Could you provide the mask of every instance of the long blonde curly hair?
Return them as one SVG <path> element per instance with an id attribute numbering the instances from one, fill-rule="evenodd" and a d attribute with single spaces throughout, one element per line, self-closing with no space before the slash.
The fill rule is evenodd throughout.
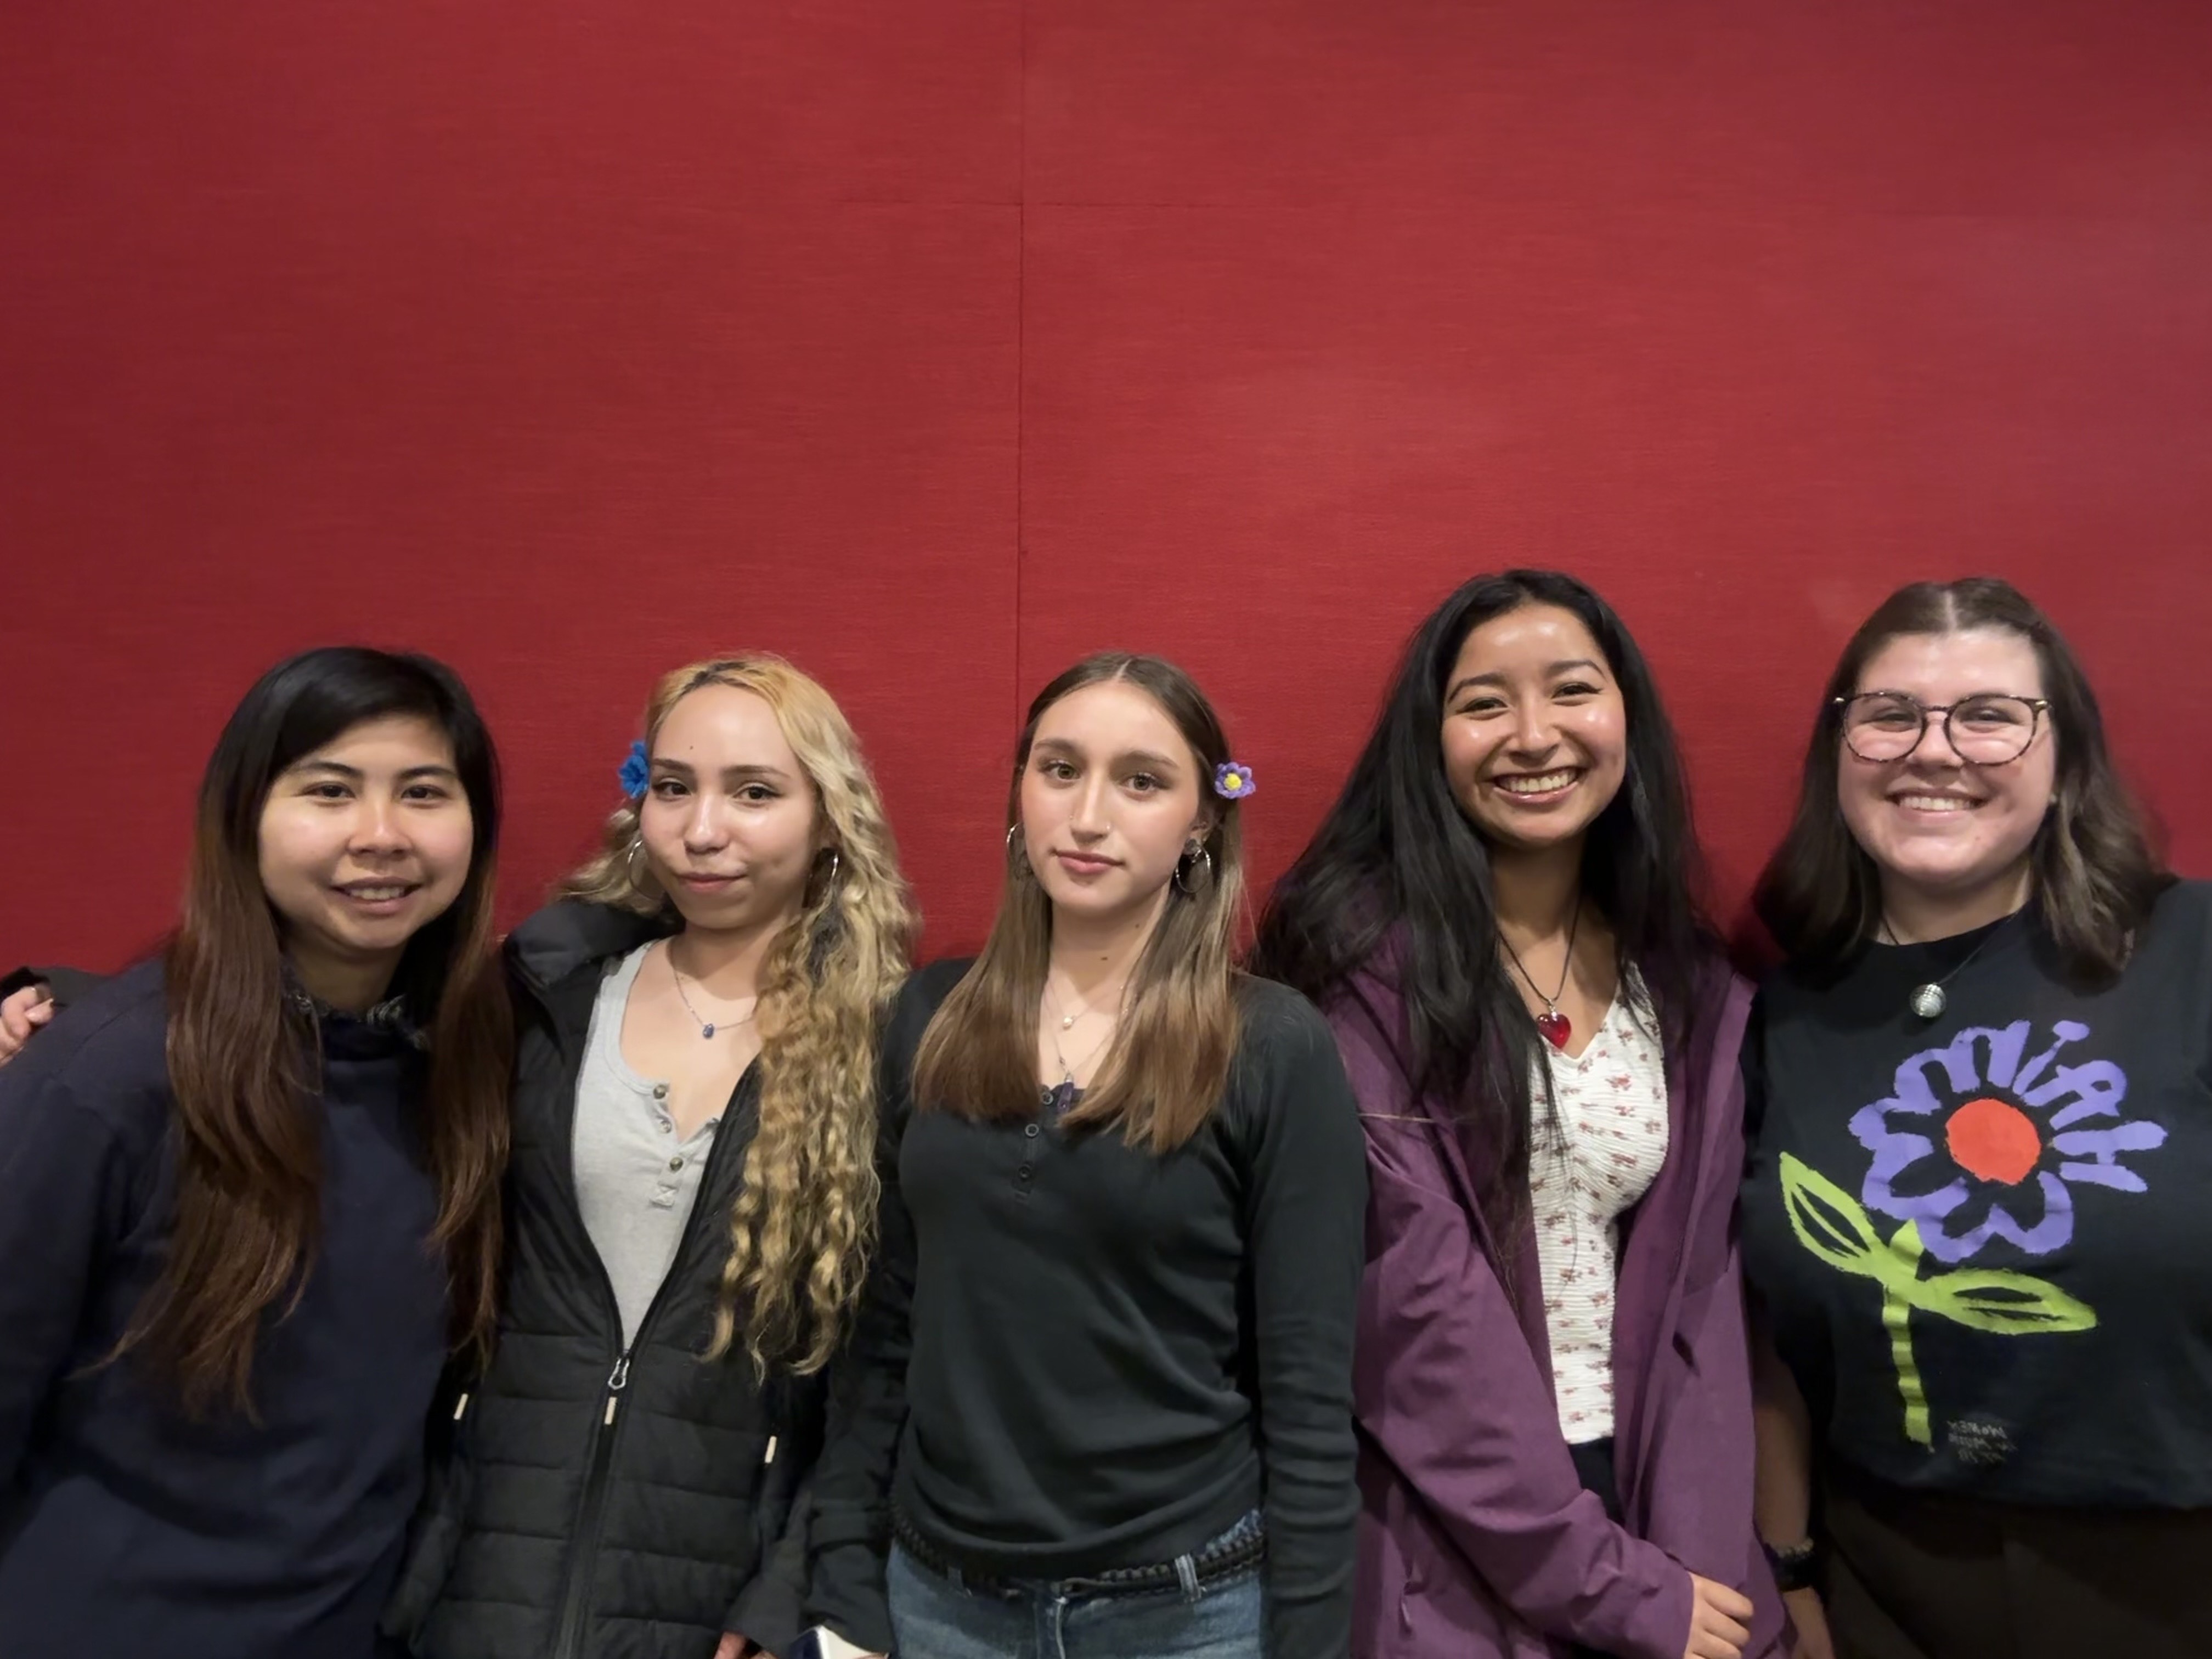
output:
<path id="1" fill-rule="evenodd" d="M 757 1127 L 746 1153 L 708 1357 L 718 1358 L 739 1342 L 763 1372 L 774 1364 L 803 1375 L 822 1369 L 835 1351 L 860 1290 L 873 1237 L 878 1187 L 874 1164 L 879 1038 L 884 1013 L 907 972 L 918 923 L 876 786 L 849 724 L 823 687 L 780 657 L 745 653 L 694 664 L 664 677 L 649 701 L 644 720 L 647 747 L 678 700 L 709 684 L 750 691 L 766 701 L 813 788 L 828 843 L 807 883 L 799 915 L 775 943 L 763 967 L 755 1022 L 762 1042 Z M 659 915 L 668 897 L 637 859 L 638 803 L 627 800 L 607 821 L 600 854 L 562 884 L 563 895 Z"/>

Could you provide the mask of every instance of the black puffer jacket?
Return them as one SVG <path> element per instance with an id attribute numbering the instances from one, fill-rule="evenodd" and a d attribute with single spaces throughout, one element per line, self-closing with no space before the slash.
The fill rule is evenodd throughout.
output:
<path id="1" fill-rule="evenodd" d="M 434 1431 L 430 1492 L 386 1629 L 425 1659 L 712 1659 L 721 1632 L 733 1630 L 778 1653 L 796 1636 L 805 1556 L 803 1481 L 819 1448 L 823 1393 L 816 1380 L 773 1376 L 763 1386 L 742 1356 L 702 1364 L 744 1155 L 757 1123 L 757 1067 L 740 1084 L 717 1132 L 697 1200 L 671 1271 L 625 1356 L 613 1291 L 578 1210 L 572 1153 L 576 1084 L 600 981 L 627 952 L 666 930 L 626 911 L 566 902 L 534 915 L 507 942 L 519 1036 L 505 1273 L 495 1358 L 483 1377 L 455 1385 Z"/>

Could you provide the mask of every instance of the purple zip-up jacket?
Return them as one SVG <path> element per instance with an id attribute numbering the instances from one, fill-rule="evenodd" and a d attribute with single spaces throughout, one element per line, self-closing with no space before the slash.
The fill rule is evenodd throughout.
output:
<path id="1" fill-rule="evenodd" d="M 1614 1524 L 1580 1482 L 1558 1421 L 1541 1295 L 1509 1296 L 1497 1244 L 1480 1212 L 1466 1136 L 1445 1106 L 1412 1093 L 1400 999 L 1382 978 L 1363 974 L 1328 1012 L 1363 1115 L 1371 1193 L 1355 1380 L 1362 1494 L 1353 1647 L 1358 1659 L 1558 1659 L 1577 1644 L 1632 1659 L 1682 1659 L 1693 1601 L 1688 1570 L 1744 1591 L 1757 1606 L 1746 1659 L 1788 1651 L 1785 1615 L 1753 1528 L 1753 1437 L 1747 1348 L 1733 1213 L 1744 1156 L 1738 1060 L 1750 988 L 1717 963 L 1709 978 L 1691 1065 L 1668 1066 L 1670 1141 L 1662 1171 L 1624 1224 L 1613 1338 L 1616 1467 L 1626 1527 Z M 1510 1255 L 1531 1281 L 1538 1261 L 1532 1217 Z"/>

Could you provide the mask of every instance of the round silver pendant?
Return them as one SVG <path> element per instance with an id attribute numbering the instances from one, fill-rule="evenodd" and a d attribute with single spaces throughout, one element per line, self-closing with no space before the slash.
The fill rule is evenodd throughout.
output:
<path id="1" fill-rule="evenodd" d="M 1934 982 L 1919 986 L 1913 991 L 1910 1002 L 1911 1012 L 1917 1016 L 1925 1020 L 1933 1020 L 1942 1014 L 1947 1006 L 1947 998 L 1941 986 Z"/>

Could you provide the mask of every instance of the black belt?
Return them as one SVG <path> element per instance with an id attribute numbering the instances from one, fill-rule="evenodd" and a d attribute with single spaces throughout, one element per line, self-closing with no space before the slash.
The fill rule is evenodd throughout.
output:
<path id="1" fill-rule="evenodd" d="M 916 1530 L 903 1512 L 894 1510 L 891 1528 L 897 1543 L 909 1556 L 938 1576 L 952 1580 L 963 1590 L 1005 1600 L 1027 1599 L 1040 1582 L 1048 1582 L 1061 1589 L 1103 1594 L 1127 1594 L 1182 1589 L 1184 1583 L 1176 1562 L 1114 1569 L 1046 1581 L 1012 1579 L 971 1571 L 933 1547 Z M 1191 1555 L 1195 1582 L 1201 1587 L 1240 1574 L 1263 1561 L 1266 1552 L 1265 1532 L 1255 1526 L 1249 1535 L 1220 1541 Z"/>

